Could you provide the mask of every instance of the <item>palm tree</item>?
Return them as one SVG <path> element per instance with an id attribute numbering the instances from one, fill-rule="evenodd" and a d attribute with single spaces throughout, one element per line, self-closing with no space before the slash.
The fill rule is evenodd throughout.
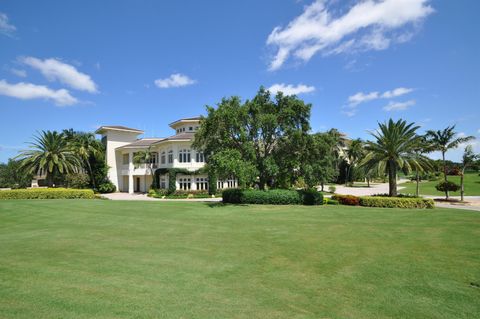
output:
<path id="1" fill-rule="evenodd" d="M 46 171 L 48 186 L 52 187 L 54 182 L 54 178 L 56 174 L 68 173 L 77 171 L 81 164 L 73 149 L 68 144 L 63 134 L 55 131 L 43 131 L 33 138 L 35 142 L 30 143 L 30 149 L 21 151 L 17 158 L 21 160 L 21 168 L 26 170 L 29 174 L 36 174 L 41 170 Z"/>
<path id="2" fill-rule="evenodd" d="M 408 123 L 404 120 L 399 119 L 396 123 L 391 119 L 385 123 L 379 123 L 379 129 L 375 132 L 369 132 L 377 141 L 368 141 L 365 147 L 367 154 L 360 164 L 362 166 L 373 167 L 377 165 L 379 172 L 387 172 L 389 180 L 389 196 L 397 196 L 397 171 L 400 169 L 406 172 L 410 172 L 412 168 L 421 167 L 426 159 L 425 157 L 418 158 L 415 154 L 414 150 L 416 145 L 420 142 L 420 138 L 415 132 L 420 128 L 413 123 Z"/>
<path id="3" fill-rule="evenodd" d="M 94 134 L 90 133 L 79 132 L 75 132 L 71 129 L 67 130 L 64 130 L 63 133 L 67 141 L 71 146 L 75 153 L 89 172 L 90 178 L 93 188 L 96 188 L 93 172 L 90 163 L 90 157 L 97 157 L 102 153 L 103 149 L 103 145 L 97 140 L 95 138 Z"/>
<path id="4" fill-rule="evenodd" d="M 447 167 L 445 157 L 445 155 L 448 150 L 457 148 L 461 144 L 467 142 L 475 138 L 472 136 L 458 137 L 455 131 L 455 125 L 451 126 L 447 126 L 445 129 L 436 131 L 432 130 L 427 131 L 426 136 L 429 142 L 433 145 L 434 149 L 441 152 L 442 156 L 443 167 L 444 175 L 444 181 L 447 182 Z M 448 201 L 449 195 L 448 188 L 445 191 L 446 198 Z"/>
<path id="5" fill-rule="evenodd" d="M 346 175 L 345 186 L 347 186 L 347 184 L 350 178 L 349 178 L 351 174 L 351 169 L 356 166 L 363 156 L 364 155 L 363 142 L 361 139 L 356 139 L 351 141 L 350 145 L 346 151 L 345 154 L 349 165 L 347 166 L 346 167 Z"/>
<path id="6" fill-rule="evenodd" d="M 147 192 L 147 181 L 146 183 L 147 175 L 147 169 L 150 171 L 152 178 L 154 174 L 153 171 L 153 154 L 151 150 L 151 146 L 149 146 L 148 149 L 136 152 L 133 157 L 133 162 L 136 167 L 137 167 L 142 164 L 146 165 L 145 169 L 144 182 L 145 189 Z"/>
<path id="7" fill-rule="evenodd" d="M 431 152 L 433 149 L 431 144 L 426 140 L 425 136 L 421 136 L 417 145 L 413 149 L 415 157 L 421 165 L 415 166 L 416 191 L 415 194 L 418 198 L 419 194 L 420 174 L 432 170 L 431 160 L 427 157 L 422 154 Z"/>

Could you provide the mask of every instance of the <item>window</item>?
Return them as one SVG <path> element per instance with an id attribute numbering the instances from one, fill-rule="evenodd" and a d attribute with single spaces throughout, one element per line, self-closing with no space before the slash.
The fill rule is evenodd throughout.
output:
<path id="1" fill-rule="evenodd" d="M 223 180 L 217 180 L 217 189 L 223 189 Z"/>
<path id="2" fill-rule="evenodd" d="M 160 188 L 162 189 L 166 189 L 166 178 L 165 176 L 161 176 L 160 179 Z"/>
<path id="3" fill-rule="evenodd" d="M 196 162 L 200 163 L 203 162 L 204 162 L 204 154 L 201 152 L 196 152 Z"/>
<path id="4" fill-rule="evenodd" d="M 153 166 L 153 167 L 157 167 L 158 161 L 158 153 L 156 152 L 151 152 L 150 155 L 151 155 L 149 163 L 154 165 Z"/>
<path id="5" fill-rule="evenodd" d="M 189 127 L 189 131 L 193 131 L 193 127 Z"/>
<path id="6" fill-rule="evenodd" d="M 191 179 L 189 178 L 180 178 L 179 181 L 179 189 L 182 190 L 190 190 L 191 188 Z"/>
<path id="7" fill-rule="evenodd" d="M 123 165 L 128 165 L 129 163 L 129 154 L 123 154 L 122 157 L 122 161 Z"/>
<path id="8" fill-rule="evenodd" d="M 208 178 L 196 178 L 196 189 L 199 190 L 207 190 L 208 188 Z"/>
<path id="9" fill-rule="evenodd" d="M 161 164 L 165 164 L 166 162 L 166 155 L 164 150 L 161 154 Z"/>
<path id="10" fill-rule="evenodd" d="M 173 163 L 173 152 L 171 149 L 168 153 L 168 163 L 171 164 Z"/>
<path id="11" fill-rule="evenodd" d="M 183 149 L 179 151 L 179 162 L 182 163 L 187 163 L 191 161 L 191 154 L 189 149 Z"/>

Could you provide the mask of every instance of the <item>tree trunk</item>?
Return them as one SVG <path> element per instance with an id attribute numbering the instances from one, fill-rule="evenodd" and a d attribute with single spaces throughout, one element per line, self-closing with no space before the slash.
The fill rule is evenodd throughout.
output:
<path id="1" fill-rule="evenodd" d="M 394 197 L 397 196 L 397 190 L 396 171 L 396 166 L 393 160 L 390 160 L 389 163 L 388 174 L 389 172 L 389 195 L 390 197 Z"/>
<path id="2" fill-rule="evenodd" d="M 419 194 L 419 177 L 418 168 L 416 171 L 416 195 L 418 198 Z"/>
<path id="3" fill-rule="evenodd" d="M 370 179 L 367 175 L 366 181 L 367 179 L 367 187 L 370 187 Z"/>
<path id="4" fill-rule="evenodd" d="M 445 158 L 445 153 L 446 152 L 442 151 L 442 157 L 444 173 L 444 181 L 447 182 L 448 182 L 447 177 L 447 168 Z M 445 188 L 445 192 L 446 200 L 450 199 L 449 198 L 449 192 L 447 187 Z"/>
<path id="5" fill-rule="evenodd" d="M 47 170 L 47 177 L 46 175 L 47 183 L 47 184 L 49 188 L 53 187 L 54 177 L 53 179 L 54 175 L 53 177 L 53 172 L 48 172 Z"/>
<path id="6" fill-rule="evenodd" d="M 464 199 L 464 174 L 465 168 L 463 168 L 462 171 L 460 179 L 461 187 L 461 200 L 463 203 Z"/>
<path id="7" fill-rule="evenodd" d="M 349 166 L 346 166 L 345 169 L 345 187 L 349 186 L 348 185 L 349 170 Z"/>
<path id="8" fill-rule="evenodd" d="M 324 190 L 324 183 L 322 180 L 321 185 L 321 192 L 325 191 Z"/>

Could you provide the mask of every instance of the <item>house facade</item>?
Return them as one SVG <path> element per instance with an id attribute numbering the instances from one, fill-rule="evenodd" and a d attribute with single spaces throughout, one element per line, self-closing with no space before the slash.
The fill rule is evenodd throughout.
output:
<path id="1" fill-rule="evenodd" d="M 200 125 L 200 117 L 193 117 L 178 120 L 168 125 L 174 130 L 175 134 L 165 138 L 137 138 L 145 132 L 140 130 L 121 126 L 102 126 L 94 133 L 101 134 L 103 143 L 106 147 L 106 160 L 109 167 L 108 177 L 117 186 L 117 191 L 130 193 L 139 192 L 146 192 L 152 184 L 155 170 L 160 169 L 183 169 L 192 173 L 176 174 L 176 190 L 184 190 L 199 191 L 208 189 L 208 178 L 206 174 L 193 174 L 205 165 L 205 157 L 202 152 L 198 152 L 191 147 L 195 133 Z M 149 147 L 151 152 L 151 163 L 135 165 L 133 160 L 136 152 L 147 150 Z M 217 189 L 232 188 L 237 187 L 237 180 L 217 180 Z M 168 174 L 159 174 L 159 187 L 166 190 L 169 186 Z"/>

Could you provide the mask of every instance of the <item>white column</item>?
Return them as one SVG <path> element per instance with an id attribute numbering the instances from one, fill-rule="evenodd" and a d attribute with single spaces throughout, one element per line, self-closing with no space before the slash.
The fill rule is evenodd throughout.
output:
<path id="1" fill-rule="evenodd" d="M 133 172 L 134 168 L 133 161 L 133 153 L 131 152 L 129 152 L 129 170 L 128 168 L 129 176 L 129 184 L 128 190 L 129 194 L 133 194 L 134 192 L 134 183 Z"/>

